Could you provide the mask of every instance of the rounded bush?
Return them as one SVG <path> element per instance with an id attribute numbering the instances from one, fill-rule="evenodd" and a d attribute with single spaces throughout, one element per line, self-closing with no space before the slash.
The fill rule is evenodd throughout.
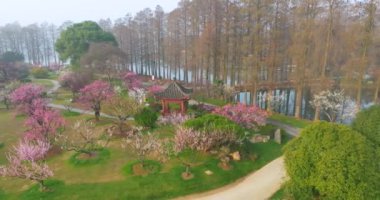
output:
<path id="1" fill-rule="evenodd" d="M 34 68 L 31 70 L 31 74 L 35 77 L 33 78 L 44 79 L 45 79 L 49 77 L 49 70 L 45 68 L 37 67 L 39 68 Z"/>
<path id="2" fill-rule="evenodd" d="M 243 135 L 244 133 L 244 129 L 240 126 L 234 122 L 222 116 L 211 114 L 207 114 L 197 118 L 191 119 L 185 122 L 184 125 L 185 127 L 200 131 L 209 132 L 218 131 L 226 133 L 233 133 L 237 135 Z"/>
<path id="3" fill-rule="evenodd" d="M 158 117 L 157 113 L 148 108 L 144 108 L 141 112 L 135 115 L 135 117 L 134 117 L 137 124 L 144 127 L 151 128 L 155 127 Z"/>
<path id="4" fill-rule="evenodd" d="M 284 149 L 285 153 L 285 165 L 287 173 L 290 178 L 285 186 L 287 193 L 295 199 L 374 199 L 378 198 L 379 178 L 377 163 L 372 160 L 377 160 L 375 150 L 372 145 L 368 145 L 368 140 L 359 133 L 345 126 L 326 122 L 317 122 L 307 127 L 302 131 L 300 136 L 287 144 Z"/>
<path id="5" fill-rule="evenodd" d="M 378 104 L 377 106 L 373 106 L 358 113 L 356 119 L 354 120 L 352 125 L 353 129 L 359 132 L 372 142 L 378 145 L 380 145 L 380 107 Z"/>

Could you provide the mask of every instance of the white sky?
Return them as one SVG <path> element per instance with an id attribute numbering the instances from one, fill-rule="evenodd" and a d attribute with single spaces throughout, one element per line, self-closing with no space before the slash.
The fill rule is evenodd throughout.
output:
<path id="1" fill-rule="evenodd" d="M 86 20 L 90 20 L 97 21 L 102 18 L 104 19 L 109 18 L 113 20 L 124 16 L 128 13 L 134 14 L 148 7 L 153 10 L 159 4 L 164 10 L 165 12 L 169 12 L 176 8 L 179 0 L 0 0 L 0 25 L 17 21 L 22 25 L 28 25 L 34 23 L 41 23 L 46 22 L 58 25 L 65 21 L 70 20 L 74 22 L 80 22 Z"/>

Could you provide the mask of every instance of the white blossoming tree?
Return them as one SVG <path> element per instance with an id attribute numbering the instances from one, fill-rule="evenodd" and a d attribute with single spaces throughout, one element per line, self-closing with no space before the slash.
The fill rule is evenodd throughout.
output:
<path id="1" fill-rule="evenodd" d="M 355 116 L 359 109 L 357 108 L 356 104 L 351 101 L 349 97 L 344 96 L 344 91 L 332 91 L 326 90 L 314 95 L 314 96 L 313 100 L 309 103 L 316 109 L 316 112 L 320 112 L 326 115 L 330 122 L 334 122 L 338 119 L 344 120 Z"/>

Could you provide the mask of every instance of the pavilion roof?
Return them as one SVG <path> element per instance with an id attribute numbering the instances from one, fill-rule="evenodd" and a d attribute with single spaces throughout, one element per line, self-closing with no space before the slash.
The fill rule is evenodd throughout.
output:
<path id="1" fill-rule="evenodd" d="M 161 99 L 189 99 L 191 94 L 194 91 L 191 89 L 187 88 L 183 86 L 179 83 L 175 81 L 173 81 L 168 85 L 166 89 L 161 92 L 155 93 L 155 96 Z"/>

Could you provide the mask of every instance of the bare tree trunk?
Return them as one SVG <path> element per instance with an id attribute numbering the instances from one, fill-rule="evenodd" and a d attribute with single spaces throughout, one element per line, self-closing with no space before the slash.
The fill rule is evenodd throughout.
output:
<path id="1" fill-rule="evenodd" d="M 295 117 L 299 119 L 300 117 L 301 119 L 301 115 L 302 99 L 302 86 L 300 85 L 301 86 L 297 86 L 296 92 L 296 96 L 295 111 Z"/>

